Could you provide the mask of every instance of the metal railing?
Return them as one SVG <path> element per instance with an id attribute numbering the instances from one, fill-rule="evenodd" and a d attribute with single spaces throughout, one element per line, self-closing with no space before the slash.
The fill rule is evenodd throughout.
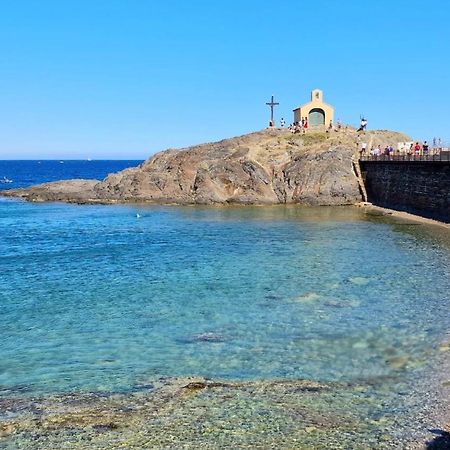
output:
<path id="1" fill-rule="evenodd" d="M 428 154 L 392 154 L 388 155 L 384 154 L 380 155 L 363 155 L 365 154 L 359 156 L 360 161 L 386 161 L 405 162 L 418 161 L 429 162 L 450 161 L 450 151 L 440 151 L 440 152 Z"/>

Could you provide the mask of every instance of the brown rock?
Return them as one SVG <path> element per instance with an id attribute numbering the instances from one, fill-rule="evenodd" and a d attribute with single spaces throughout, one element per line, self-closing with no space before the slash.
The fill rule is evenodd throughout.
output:
<path id="1" fill-rule="evenodd" d="M 0 191 L 0 195 L 6 196 L 23 198 L 29 201 L 39 202 L 50 201 L 60 201 L 78 203 L 88 203 L 97 201 L 97 195 L 93 187 L 98 184 L 99 180 L 67 180 L 42 184 L 23 189 L 16 189 Z"/>
<path id="2" fill-rule="evenodd" d="M 3 191 L 1 195 L 18 196 L 31 201 L 60 201 L 84 203 L 122 203 L 131 202 L 191 204 L 262 204 L 295 203 L 314 205 L 339 205 L 352 204 L 361 201 L 361 194 L 351 161 L 360 140 L 375 145 L 391 145 L 410 139 L 401 134 L 385 131 L 368 132 L 361 137 L 352 128 L 328 135 L 321 132 L 309 132 L 304 135 L 291 133 L 287 130 L 270 129 L 213 143 L 195 146 L 179 150 L 167 150 L 156 154 L 139 166 L 110 175 L 102 182 L 91 180 L 74 180 L 43 184 L 26 189 Z"/>

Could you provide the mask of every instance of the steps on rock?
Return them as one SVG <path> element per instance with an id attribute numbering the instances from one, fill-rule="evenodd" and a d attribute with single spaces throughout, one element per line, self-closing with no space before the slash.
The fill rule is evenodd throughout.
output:
<path id="1" fill-rule="evenodd" d="M 352 160 L 353 169 L 358 180 L 359 188 L 361 192 L 363 199 L 364 203 L 368 201 L 367 193 L 362 175 L 361 168 L 360 169 L 359 159 L 353 155 Z"/>

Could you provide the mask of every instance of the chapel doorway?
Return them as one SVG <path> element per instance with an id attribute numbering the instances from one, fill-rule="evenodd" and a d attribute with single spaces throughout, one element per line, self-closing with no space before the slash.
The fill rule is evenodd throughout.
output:
<path id="1" fill-rule="evenodd" d="M 309 125 L 311 126 L 324 125 L 325 123 L 325 113 L 323 109 L 319 108 L 314 108 L 310 110 L 309 117 Z"/>

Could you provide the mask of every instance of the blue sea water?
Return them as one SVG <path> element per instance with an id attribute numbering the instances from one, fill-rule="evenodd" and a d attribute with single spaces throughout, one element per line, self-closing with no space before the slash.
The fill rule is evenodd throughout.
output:
<path id="1" fill-rule="evenodd" d="M 46 182 L 78 178 L 103 180 L 108 174 L 122 170 L 126 168 L 136 166 L 142 162 L 134 160 L 58 160 L 24 160 L 20 161 L 10 160 L 0 160 L 0 190 L 4 189 L 19 188 Z"/>
<path id="2" fill-rule="evenodd" d="M 255 207 L 219 208 L 187 207 L 70 205 L 59 203 L 37 204 L 3 198 L 0 203 L 0 334 L 1 338 L 0 389 L 7 396 L 13 392 L 52 393 L 72 391 L 125 391 L 154 378 L 190 375 L 239 380 L 300 378 L 328 381 L 371 380 L 399 375 L 415 377 L 437 353 L 450 328 L 450 236 L 443 230 L 368 215 L 355 208 Z M 93 168 L 93 162 L 66 165 L 55 162 L 43 181 L 68 177 L 101 178 L 124 162 L 112 162 Z M 21 186 L 37 179 L 36 173 L 22 177 L 22 162 L 8 163 L 10 170 L 4 174 Z"/>

